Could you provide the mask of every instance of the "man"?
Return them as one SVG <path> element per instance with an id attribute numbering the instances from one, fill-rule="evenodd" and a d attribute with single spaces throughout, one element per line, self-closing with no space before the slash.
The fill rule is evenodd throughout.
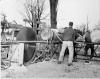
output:
<path id="1" fill-rule="evenodd" d="M 91 60 L 94 54 L 94 45 L 93 44 L 89 44 L 87 43 L 92 43 L 91 36 L 90 35 L 90 31 L 89 30 L 87 31 L 86 32 L 84 36 L 85 42 L 86 43 L 85 50 L 85 55 L 87 56 L 88 51 L 89 47 L 91 49 L 91 53 L 90 60 Z M 84 61 L 88 63 L 90 62 L 88 61 Z"/>
<path id="2" fill-rule="evenodd" d="M 74 52 L 73 42 L 74 40 L 74 35 L 75 33 L 73 27 L 73 22 L 69 22 L 69 27 L 67 28 L 65 28 L 63 35 L 63 40 L 62 47 L 59 58 L 58 64 L 62 64 L 61 63 L 63 60 L 64 54 L 67 47 L 68 47 L 69 52 L 68 65 L 69 66 L 73 65 L 72 64 Z"/>

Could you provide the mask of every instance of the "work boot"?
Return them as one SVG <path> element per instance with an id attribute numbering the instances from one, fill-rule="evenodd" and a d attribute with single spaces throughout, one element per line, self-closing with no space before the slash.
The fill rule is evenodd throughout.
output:
<path id="1" fill-rule="evenodd" d="M 62 62 L 63 61 L 58 61 L 58 64 L 61 64 Z"/>
<path id="2" fill-rule="evenodd" d="M 76 57 L 74 60 L 73 58 L 73 62 L 77 62 L 77 61 Z"/>
<path id="3" fill-rule="evenodd" d="M 89 63 L 89 60 L 86 60 L 85 63 Z"/>
<path id="4" fill-rule="evenodd" d="M 68 66 L 72 66 L 73 64 L 72 63 L 68 63 Z"/>

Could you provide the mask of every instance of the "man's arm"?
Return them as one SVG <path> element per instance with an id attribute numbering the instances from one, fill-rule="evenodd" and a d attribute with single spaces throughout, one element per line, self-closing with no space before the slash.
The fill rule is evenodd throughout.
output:
<path id="1" fill-rule="evenodd" d="M 73 28 L 73 32 L 74 42 L 75 40 L 76 34 L 77 34 L 75 30 Z"/>

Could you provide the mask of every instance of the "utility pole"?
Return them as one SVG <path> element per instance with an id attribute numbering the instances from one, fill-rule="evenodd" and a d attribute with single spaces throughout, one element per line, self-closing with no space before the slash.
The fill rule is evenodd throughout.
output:
<path id="1" fill-rule="evenodd" d="M 87 27 L 86 30 L 89 30 L 89 26 L 88 25 L 89 25 L 88 16 L 87 14 Z"/>

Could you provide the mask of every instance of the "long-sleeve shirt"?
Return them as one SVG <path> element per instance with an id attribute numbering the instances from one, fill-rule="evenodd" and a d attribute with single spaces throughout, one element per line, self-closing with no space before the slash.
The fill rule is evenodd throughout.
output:
<path id="1" fill-rule="evenodd" d="M 85 42 L 89 43 L 93 42 L 91 40 L 90 32 L 86 32 L 84 36 Z"/>
<path id="2" fill-rule="evenodd" d="M 63 35 L 63 41 L 74 41 L 74 38 L 75 34 L 74 36 L 75 32 L 74 29 L 70 27 L 69 28 L 65 28 Z"/>

